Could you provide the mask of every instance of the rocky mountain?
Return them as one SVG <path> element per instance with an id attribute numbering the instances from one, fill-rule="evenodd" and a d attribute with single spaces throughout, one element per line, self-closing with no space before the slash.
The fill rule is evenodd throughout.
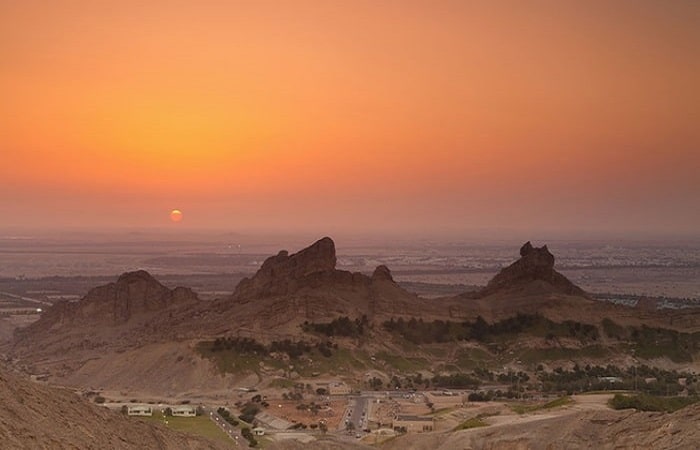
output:
<path id="1" fill-rule="evenodd" d="M 19 335 L 40 332 L 49 333 L 61 328 L 73 325 L 85 326 L 95 325 L 112 327 L 126 324 L 130 322 L 139 322 L 178 306 L 197 303 L 198 299 L 192 289 L 180 287 L 171 290 L 160 283 L 145 270 L 123 273 L 115 282 L 90 290 L 86 296 L 78 302 L 59 301 L 46 311 L 39 320 L 24 330 Z"/>
<path id="2" fill-rule="evenodd" d="M 554 269 L 555 257 L 546 246 L 535 247 L 527 241 L 520 249 L 520 258 L 500 271 L 481 290 L 464 293 L 458 296 L 461 301 L 457 310 L 466 317 L 472 318 L 479 315 L 490 321 L 498 321 L 520 314 L 539 314 L 555 321 L 569 320 L 576 313 L 584 323 L 598 324 L 607 314 L 615 315 L 620 308 L 591 299 L 583 290 Z"/>
<path id="3" fill-rule="evenodd" d="M 233 299 L 260 298 L 293 293 L 302 288 L 309 276 L 318 273 L 331 273 L 335 272 L 336 260 L 335 244 L 331 238 L 325 237 L 308 247 L 290 256 L 287 250 L 280 251 L 277 255 L 267 258 L 255 275 L 251 278 L 245 278 L 238 285 L 233 295 Z"/>
<path id="4" fill-rule="evenodd" d="M 378 266 L 371 275 L 336 269 L 336 246 L 330 238 L 324 238 L 293 254 L 283 251 L 266 259 L 256 274 L 240 282 L 231 296 L 213 301 L 200 301 L 191 290 L 184 288 L 168 289 L 143 270 L 124 274 L 115 282 L 93 289 L 79 303 L 60 302 L 47 310 L 37 322 L 17 332 L 8 353 L 31 373 L 52 375 L 52 381 L 75 386 L 109 386 L 119 389 L 137 389 L 175 395 L 184 390 L 227 390 L 238 381 L 222 375 L 216 365 L 196 351 L 200 342 L 221 337 L 251 337 L 261 342 L 285 339 L 314 339 L 313 335 L 300 333 L 303 322 L 329 322 L 342 316 L 354 319 L 366 316 L 372 327 L 370 343 L 375 351 L 385 351 L 390 339 L 381 323 L 393 318 L 460 321 L 473 320 L 480 316 L 491 323 L 522 314 L 537 314 L 559 323 L 575 318 L 579 322 L 600 326 L 603 319 L 612 317 L 622 326 L 655 326 L 696 331 L 700 318 L 697 312 L 681 311 L 663 312 L 626 307 L 594 300 L 554 269 L 554 257 L 546 247 L 536 248 L 527 242 L 521 249 L 521 258 L 502 270 L 481 292 L 434 299 L 425 299 L 406 291 L 394 281 L 388 267 Z M 392 347 L 391 352 L 402 351 Z"/>
<path id="5" fill-rule="evenodd" d="M 17 331 L 9 353 L 16 358 L 32 373 L 49 373 L 62 384 L 78 386 L 102 384 L 114 387 L 149 390 L 175 394 L 182 389 L 227 389 L 233 380 L 217 376 L 217 368 L 194 351 L 200 340 L 220 336 L 245 335 L 263 341 L 289 337 L 297 340 L 302 322 L 331 320 L 340 316 L 377 318 L 426 314 L 435 314 L 432 303 L 407 292 L 395 283 L 388 268 L 380 265 L 371 276 L 336 269 L 335 245 L 330 238 L 323 238 L 309 247 L 293 254 L 284 251 L 267 259 L 255 276 L 242 281 L 230 297 L 214 301 L 200 301 L 192 291 L 184 288 L 168 289 L 144 271 L 125 273 L 115 282 L 93 289 L 77 303 L 60 302 L 47 310 L 38 321 L 26 328 Z"/>
<path id="6" fill-rule="evenodd" d="M 161 426 L 126 417 L 119 413 L 86 402 L 74 393 L 64 389 L 51 388 L 31 382 L 0 366 L 0 402 L 4 411 L 0 415 L 0 447 L 6 449 L 29 450 L 44 449 L 48 450 L 61 449 L 169 449 L 212 450 L 230 448 L 224 444 L 170 430 Z"/>
<path id="7" fill-rule="evenodd" d="M 510 265 L 501 270 L 478 295 L 485 296 L 501 291 L 511 291 L 524 290 L 535 287 L 540 291 L 547 293 L 556 293 L 568 295 L 586 296 L 584 291 L 554 269 L 555 258 L 545 245 L 539 248 L 535 247 L 528 241 L 520 248 L 520 258 Z"/>
<path id="8" fill-rule="evenodd" d="M 16 334 L 15 345 L 22 348 L 37 343 L 56 350 L 58 342 L 62 351 L 73 347 L 132 346 L 150 342 L 169 341 L 174 337 L 193 338 L 204 335 L 221 334 L 244 328 L 252 332 L 297 333 L 299 324 L 305 321 L 322 321 L 344 316 L 355 318 L 366 316 L 371 320 L 383 320 L 393 317 L 422 317 L 426 319 L 456 319 L 479 315 L 496 318 L 516 314 L 521 307 L 535 308 L 546 302 L 555 309 L 564 297 L 582 299 L 586 294 L 553 268 L 555 258 L 546 247 L 534 248 L 529 242 L 521 248 L 521 258 L 501 271 L 482 291 L 462 296 L 427 300 L 406 291 L 393 280 L 390 270 L 385 266 L 378 266 L 371 275 L 337 269 L 335 244 L 331 238 L 325 237 L 292 255 L 284 250 L 266 259 L 258 271 L 252 277 L 243 279 L 230 297 L 211 302 L 201 302 L 189 288 L 166 288 L 145 271 L 124 273 L 116 282 L 92 289 L 80 302 L 59 302 L 47 310 L 38 321 Z"/>
<path id="9" fill-rule="evenodd" d="M 317 320 L 330 319 L 343 315 L 358 317 L 366 314 L 369 318 L 428 313 L 436 308 L 430 302 L 406 291 L 393 280 L 390 270 L 385 266 L 378 266 L 371 276 L 337 269 L 335 245 L 332 239 L 325 237 L 306 248 L 294 254 L 283 251 L 265 260 L 261 268 L 252 278 L 242 280 L 225 306 L 244 314 L 248 319 L 248 326 L 259 327 L 266 330 L 293 327 L 306 320 Z"/>
<path id="10" fill-rule="evenodd" d="M 191 322 L 191 314 L 201 303 L 194 292 L 187 288 L 167 288 L 143 270 L 121 274 L 116 281 L 90 290 L 86 296 L 77 302 L 59 301 L 44 312 L 39 320 L 26 327 L 15 331 L 14 339 L 8 351 L 33 368 L 29 371 L 34 373 L 47 371 L 57 375 L 73 374 L 86 364 L 93 364 L 111 354 L 110 361 L 117 361 L 127 350 L 140 348 L 149 344 L 175 341 L 178 335 L 178 328 L 169 324 L 181 316 L 185 322 Z M 140 375 L 138 370 L 132 370 L 135 376 Z M 33 365 L 42 362 L 38 367 Z"/>

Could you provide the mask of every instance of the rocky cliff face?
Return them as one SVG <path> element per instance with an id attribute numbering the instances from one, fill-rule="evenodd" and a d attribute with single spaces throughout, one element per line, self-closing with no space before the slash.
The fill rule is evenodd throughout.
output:
<path id="1" fill-rule="evenodd" d="M 141 314 L 160 311 L 179 304 L 197 302 L 197 297 L 191 289 L 178 287 L 172 290 L 163 285 L 144 270 L 121 274 L 116 283 L 112 283 L 91 290 L 84 299 L 79 302 L 76 312 L 84 318 L 94 318 L 98 320 L 104 320 L 116 324 L 126 322 L 132 318 Z"/>
<path id="2" fill-rule="evenodd" d="M 241 281 L 233 294 L 234 298 L 240 298 L 263 297 L 287 294 L 296 290 L 300 287 L 300 282 L 310 275 L 318 273 L 331 273 L 335 271 L 336 261 L 336 255 L 334 241 L 328 237 L 324 237 L 305 249 L 291 255 L 285 250 L 280 251 L 277 255 L 267 258 L 256 274 L 251 278 L 246 278 Z"/>
<path id="3" fill-rule="evenodd" d="M 585 292 L 554 269 L 555 258 L 545 245 L 539 248 L 535 247 L 529 241 L 520 248 L 520 258 L 509 266 L 501 270 L 487 285 L 481 292 L 482 296 L 505 290 L 524 288 L 531 284 L 539 282 L 542 290 L 563 294 L 585 296 Z"/>
<path id="4" fill-rule="evenodd" d="M 395 283 L 388 268 L 384 266 L 377 267 L 371 276 L 336 269 L 336 255 L 334 241 L 328 237 L 324 237 L 310 246 L 294 254 L 282 251 L 266 260 L 260 269 L 252 278 L 242 280 L 233 294 L 231 300 L 237 310 L 246 313 L 255 321 L 269 327 L 274 327 L 300 319 L 311 320 L 336 317 L 340 315 L 358 316 L 367 315 L 371 317 L 384 314 L 403 315 L 412 310 L 419 311 L 423 300 L 407 292 Z M 243 304 L 248 305 L 241 310 Z"/>

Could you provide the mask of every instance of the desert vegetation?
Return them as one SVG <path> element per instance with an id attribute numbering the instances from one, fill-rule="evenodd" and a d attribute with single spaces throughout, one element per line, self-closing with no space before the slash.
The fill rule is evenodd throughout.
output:
<path id="1" fill-rule="evenodd" d="M 368 319 L 366 315 L 362 315 L 362 317 L 353 320 L 346 316 L 339 317 L 327 323 L 318 323 L 305 321 L 302 325 L 302 331 L 307 332 L 318 333 L 330 337 L 338 336 L 341 337 L 358 337 L 364 334 L 369 325 Z"/>
<path id="2" fill-rule="evenodd" d="M 611 407 L 615 409 L 628 409 L 632 408 L 643 411 L 673 412 L 700 401 L 697 396 L 687 397 L 681 397 L 675 396 L 667 397 L 647 394 L 627 395 L 617 393 L 609 402 Z"/>
<path id="3" fill-rule="evenodd" d="M 491 323 L 489 323 L 480 316 L 473 321 L 465 321 L 459 322 L 439 320 L 425 321 L 421 319 L 412 318 L 407 320 L 400 318 L 383 322 L 382 326 L 387 331 L 398 335 L 415 344 L 445 343 L 449 342 L 474 340 L 478 342 L 489 343 L 514 338 L 521 334 L 526 334 L 553 339 L 557 337 L 570 337 L 588 341 L 596 341 L 599 337 L 597 326 L 573 321 L 566 321 L 562 323 L 556 323 L 538 314 L 518 314 L 512 317 Z"/>

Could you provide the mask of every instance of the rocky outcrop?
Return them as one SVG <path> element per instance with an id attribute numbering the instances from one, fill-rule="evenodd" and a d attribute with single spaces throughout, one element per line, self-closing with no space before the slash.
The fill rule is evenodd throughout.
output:
<path id="1" fill-rule="evenodd" d="M 84 318 L 105 319 L 116 324 L 129 321 L 132 317 L 147 313 L 163 310 L 175 305 L 197 301 L 197 296 L 191 289 L 179 287 L 172 290 L 166 287 L 144 270 L 121 274 L 116 283 L 110 284 L 92 289 L 78 305 L 78 314 Z"/>
<path id="2" fill-rule="evenodd" d="M 554 269 L 555 258 L 545 245 L 539 248 L 535 247 L 528 241 L 520 249 L 520 258 L 509 266 L 501 270 L 487 285 L 480 293 L 481 296 L 488 295 L 500 291 L 523 288 L 532 283 L 540 282 L 540 288 L 545 291 L 550 290 L 556 293 L 585 296 L 585 292 Z"/>
<path id="3" fill-rule="evenodd" d="M 259 271 L 252 278 L 241 280 L 231 298 L 231 303 L 236 311 L 243 311 L 249 315 L 252 322 L 268 328 L 305 320 L 320 320 L 345 315 L 352 317 L 384 315 L 403 315 L 410 311 L 419 311 L 424 301 L 413 294 L 407 292 L 395 283 L 388 268 L 382 265 L 378 266 L 371 276 L 336 269 L 336 255 L 334 241 L 327 236 L 306 248 L 292 255 L 284 251 L 266 259 Z"/>
<path id="4" fill-rule="evenodd" d="M 280 251 L 277 255 L 267 258 L 258 271 L 253 277 L 243 279 L 236 288 L 233 297 L 238 298 L 264 297 L 276 295 L 283 295 L 293 292 L 299 288 L 300 282 L 310 275 L 321 272 L 335 272 L 336 260 L 335 244 L 330 237 L 324 237 L 305 249 L 291 255 L 285 250 Z"/>
<path id="5" fill-rule="evenodd" d="M 306 248 L 291 255 L 285 250 L 280 251 L 277 255 L 267 258 L 258 271 L 252 278 L 245 278 L 238 285 L 233 295 L 233 299 L 259 299 L 267 297 L 291 295 L 303 290 L 329 288 L 336 286 L 354 287 L 358 289 L 368 286 L 377 281 L 388 281 L 393 283 L 391 273 L 387 267 L 383 265 L 378 266 L 371 277 L 358 273 L 353 273 L 336 269 L 336 254 L 335 245 L 332 239 L 328 237 L 324 237 Z"/>
<path id="6" fill-rule="evenodd" d="M 122 274 L 115 282 L 91 289 L 84 298 L 77 302 L 60 301 L 45 311 L 39 320 L 24 329 L 17 330 L 18 337 L 30 336 L 45 333 L 51 333 L 61 329 L 68 329 L 72 327 L 83 328 L 98 326 L 115 326 L 141 321 L 177 306 L 196 303 L 199 299 L 191 289 L 181 287 L 170 289 L 160 283 L 147 272 L 140 270 Z"/>

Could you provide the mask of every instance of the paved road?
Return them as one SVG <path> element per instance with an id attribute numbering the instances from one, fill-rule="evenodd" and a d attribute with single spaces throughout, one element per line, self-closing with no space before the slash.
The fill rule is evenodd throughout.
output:
<path id="1" fill-rule="evenodd" d="M 358 397 L 355 401 L 355 406 L 351 415 L 350 421 L 355 426 L 355 430 L 359 431 L 367 428 L 368 410 L 368 405 L 370 400 L 366 397 Z"/>

